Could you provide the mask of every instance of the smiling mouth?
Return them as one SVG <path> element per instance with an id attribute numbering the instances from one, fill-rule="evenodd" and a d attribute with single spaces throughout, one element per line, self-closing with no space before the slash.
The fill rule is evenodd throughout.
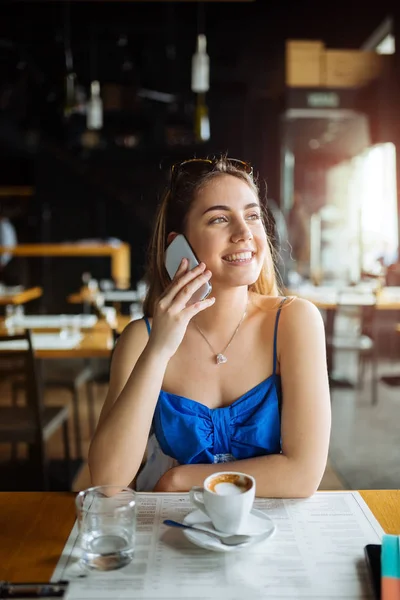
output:
<path id="1" fill-rule="evenodd" d="M 227 255 L 223 257 L 223 260 L 233 265 L 249 264 L 252 260 L 255 254 L 255 252 L 247 251 L 248 252 L 243 252 Z"/>

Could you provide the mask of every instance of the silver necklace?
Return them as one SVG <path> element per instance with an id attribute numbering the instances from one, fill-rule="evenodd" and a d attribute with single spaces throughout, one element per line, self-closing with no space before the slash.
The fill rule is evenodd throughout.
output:
<path id="1" fill-rule="evenodd" d="M 195 326 L 206 342 L 212 351 L 215 357 L 215 360 L 217 365 L 226 363 L 228 359 L 225 354 L 226 351 L 231 344 L 239 329 L 246 315 L 247 311 L 248 302 L 247 300 L 245 309 L 243 314 L 232 336 L 229 341 L 225 347 L 220 353 L 216 353 L 214 349 L 199 326 L 193 321 Z"/>

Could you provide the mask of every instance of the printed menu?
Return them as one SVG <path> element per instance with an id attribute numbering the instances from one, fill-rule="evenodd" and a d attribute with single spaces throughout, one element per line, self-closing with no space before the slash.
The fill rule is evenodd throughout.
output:
<path id="1" fill-rule="evenodd" d="M 238 551 L 226 553 L 213 552 L 193 545 L 180 530 L 169 528 L 162 523 L 165 518 L 180 521 L 193 510 L 188 494 L 138 494 L 138 510 L 136 543 L 134 557 L 131 563 L 121 569 L 107 572 L 84 571 L 78 562 L 80 556 L 77 523 L 73 528 L 51 581 L 70 580 L 66 600 L 117 599 L 171 600 L 187 598 L 203 600 L 219 598 L 236 600 L 301 598 L 348 599 L 373 598 L 364 556 L 364 545 L 371 543 L 380 543 L 383 530 L 358 492 L 320 492 L 307 499 L 255 499 L 255 508 L 266 512 L 278 527 L 274 536 L 260 543 Z"/>

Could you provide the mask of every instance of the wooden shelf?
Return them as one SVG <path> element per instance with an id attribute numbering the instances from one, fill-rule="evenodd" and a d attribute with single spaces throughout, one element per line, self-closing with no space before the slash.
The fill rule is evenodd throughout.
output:
<path id="1" fill-rule="evenodd" d="M 0 186 L 0 198 L 7 198 L 16 197 L 20 198 L 25 197 L 29 197 L 33 196 L 34 192 L 34 187 L 30 186 Z"/>
<path id="2" fill-rule="evenodd" d="M 111 267 L 112 277 L 120 289 L 129 289 L 130 285 L 130 245 L 126 243 L 121 243 L 117 245 L 102 243 L 91 244 L 71 243 L 59 243 L 57 244 L 23 244 L 12 247 L 0 246 L 0 253 L 8 253 L 15 256 L 32 257 L 58 257 L 109 256 L 111 259 Z"/>

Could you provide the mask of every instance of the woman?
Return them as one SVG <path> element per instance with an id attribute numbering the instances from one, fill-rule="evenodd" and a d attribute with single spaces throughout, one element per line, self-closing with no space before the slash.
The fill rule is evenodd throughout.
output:
<path id="1" fill-rule="evenodd" d="M 89 463 L 93 484 L 129 484 L 137 475 L 146 452 L 147 460 L 137 479 L 137 490 L 187 491 L 194 485 L 200 485 L 208 475 L 227 468 L 221 462 L 235 461 L 231 469 L 251 474 L 257 479 L 257 495 L 269 497 L 307 497 L 317 489 L 326 466 L 330 429 L 330 405 L 323 322 L 316 307 L 305 300 L 280 298 L 276 281 L 271 241 L 267 235 L 268 225 L 250 165 L 224 157 L 215 160 L 197 159 L 186 161 L 173 169 L 171 183 L 159 210 L 150 250 L 148 278 L 150 286 L 144 309 L 148 319 L 133 321 L 122 334 L 113 356 L 109 390 L 89 452 Z M 184 259 L 171 283 L 164 268 L 165 249 L 178 233 L 184 233 L 201 263 L 190 272 Z M 194 292 L 210 279 L 213 296 L 193 305 L 188 302 Z"/>

